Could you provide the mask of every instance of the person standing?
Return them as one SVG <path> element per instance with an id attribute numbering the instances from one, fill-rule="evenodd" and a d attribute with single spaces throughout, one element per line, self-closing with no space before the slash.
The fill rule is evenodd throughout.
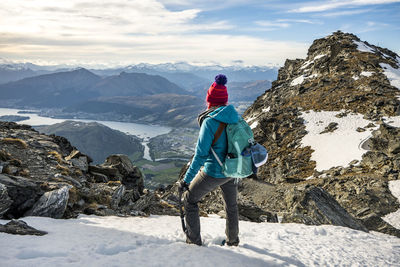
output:
<path id="1" fill-rule="evenodd" d="M 211 146 L 219 158 L 222 159 L 226 157 L 227 149 L 226 124 L 235 123 L 239 122 L 239 115 L 233 106 L 228 104 L 228 93 L 225 85 L 227 82 L 227 76 L 220 74 L 215 77 L 215 81 L 208 90 L 206 100 L 208 109 L 199 115 L 198 120 L 200 126 L 200 130 L 193 159 L 183 179 L 179 184 L 180 190 L 186 190 L 183 196 L 183 200 L 185 211 L 185 216 L 187 231 L 187 237 L 186 242 L 190 244 L 202 245 L 200 230 L 200 223 L 198 203 L 205 195 L 219 186 L 222 191 L 226 215 L 226 239 L 222 243 L 231 246 L 237 246 L 239 243 L 238 232 L 239 234 L 238 217 L 237 194 L 237 185 L 234 178 L 227 177 L 223 174 L 221 166 L 211 152 Z"/>

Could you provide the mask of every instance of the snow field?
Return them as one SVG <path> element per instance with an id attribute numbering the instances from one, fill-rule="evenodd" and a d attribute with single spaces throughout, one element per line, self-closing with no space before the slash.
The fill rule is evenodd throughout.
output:
<path id="1" fill-rule="evenodd" d="M 400 261 L 400 239 L 395 237 L 374 232 L 366 233 L 338 226 L 308 226 L 299 224 L 255 223 L 240 221 L 240 247 L 223 247 L 219 245 L 224 238 L 225 219 L 221 219 L 216 216 L 201 219 L 201 224 L 204 243 L 202 247 L 185 244 L 179 216 L 152 216 L 147 218 L 133 217 L 109 217 L 81 216 L 77 219 L 61 220 L 39 217 L 27 217 L 23 219 L 32 226 L 50 233 L 42 237 L 34 236 L 19 236 L 0 233 L 0 261 L 2 266 L 202 266 L 353 266 L 397 266 Z"/>
<path id="2" fill-rule="evenodd" d="M 355 130 L 359 127 L 366 127 L 371 121 L 363 119 L 363 115 L 359 114 L 348 114 L 346 117 L 338 118 L 334 116 L 342 112 L 322 111 L 320 112 L 310 111 L 302 113 L 302 117 L 305 121 L 306 130 L 308 133 L 302 140 L 302 146 L 310 146 L 314 151 L 310 159 L 316 161 L 316 170 L 319 171 L 327 170 L 333 167 L 342 166 L 344 167 L 349 166 L 349 163 L 354 160 L 361 160 L 363 155 L 366 151 L 359 146 L 362 141 L 366 139 L 371 135 L 371 131 L 377 129 L 377 127 L 367 129 L 365 132 L 358 132 Z M 322 134 L 319 134 L 332 122 L 338 123 L 338 127 L 335 131 Z"/>
<path id="3" fill-rule="evenodd" d="M 306 130 L 308 133 L 302 140 L 302 146 L 310 146 L 314 151 L 312 154 L 311 160 L 317 161 L 316 170 L 321 171 L 340 166 L 347 167 L 352 160 L 361 160 L 363 154 L 368 152 L 360 147 L 361 143 L 370 137 L 372 131 L 377 129 L 378 125 L 372 128 L 368 128 L 365 132 L 356 132 L 357 127 L 364 127 L 373 122 L 363 119 L 363 114 L 349 114 L 345 117 L 337 118 L 336 115 L 342 112 L 322 111 L 320 112 L 311 111 L 302 113 L 302 117 L 305 121 Z M 400 116 L 394 117 L 385 117 L 385 122 L 394 127 L 400 127 Z M 319 134 L 332 122 L 338 123 L 338 129 L 331 133 Z"/>

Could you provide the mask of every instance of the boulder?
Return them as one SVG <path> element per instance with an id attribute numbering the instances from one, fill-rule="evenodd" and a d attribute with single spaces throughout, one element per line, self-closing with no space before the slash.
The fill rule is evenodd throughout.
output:
<path id="1" fill-rule="evenodd" d="M 69 189 L 73 187 L 69 185 L 65 185 L 59 189 L 47 192 L 43 194 L 41 198 L 37 201 L 31 209 L 25 213 L 25 216 L 39 216 L 55 218 L 57 219 L 62 218 L 66 209 L 69 197 Z"/>
<path id="2" fill-rule="evenodd" d="M 69 155 L 65 157 L 65 160 L 70 161 L 74 167 L 76 167 L 80 169 L 80 170 L 84 172 L 88 172 L 89 166 L 89 162 L 90 164 L 91 160 L 87 155 L 83 154 L 78 150 L 74 149 Z"/>
<path id="3" fill-rule="evenodd" d="M 307 186 L 303 188 L 295 187 L 286 194 L 285 200 L 288 205 L 293 207 L 291 211 L 283 216 L 282 222 L 287 223 L 302 223 L 312 225 L 316 225 L 329 224 L 339 226 L 348 227 L 357 230 L 368 232 L 367 228 L 353 217 L 331 196 L 322 188 L 313 186 Z"/>
<path id="4" fill-rule="evenodd" d="M 334 132 L 337 128 L 338 130 L 338 123 L 334 122 L 331 122 L 320 134 L 328 133 L 330 132 Z"/>
<path id="5" fill-rule="evenodd" d="M 111 201 L 111 206 L 113 209 L 117 209 L 121 201 L 123 196 L 124 196 L 125 191 L 125 187 L 126 186 L 122 185 L 117 188 L 112 196 Z"/>
<path id="6" fill-rule="evenodd" d="M 74 158 L 70 160 L 73 166 L 78 168 L 82 171 L 84 172 L 88 172 L 89 166 L 88 158 L 84 156 L 82 156 L 78 158 Z"/>
<path id="7" fill-rule="evenodd" d="M 11 220 L 10 222 L 4 225 L 0 225 L 0 232 L 9 233 L 7 234 L 27 235 L 35 235 L 42 236 L 47 234 L 47 232 L 39 230 L 36 229 L 30 226 L 25 222 L 21 220 Z"/>
<path id="8" fill-rule="evenodd" d="M 103 174 L 107 176 L 109 180 L 115 180 L 120 181 L 125 186 L 127 190 L 133 189 L 137 189 L 141 195 L 143 192 L 144 186 L 144 182 L 143 175 L 138 167 L 134 166 L 130 160 L 126 155 L 119 154 L 117 155 L 112 155 L 107 158 L 103 164 L 89 167 L 90 173 L 98 173 Z"/>
<path id="9" fill-rule="evenodd" d="M 5 212 L 3 216 L 7 218 L 17 218 L 22 216 L 26 211 L 30 209 L 43 193 L 43 191 L 40 187 L 40 183 L 31 180 L 26 178 L 15 176 L 0 174 L 0 184 L 4 185 L 7 189 L 8 195 L 12 202 L 7 212 Z"/>
<path id="10" fill-rule="evenodd" d="M 253 222 L 267 222 L 276 223 L 278 222 L 278 218 L 276 214 L 262 209 L 253 203 L 249 202 L 243 202 L 243 201 L 238 203 L 239 216 L 243 219 L 246 219 Z"/>

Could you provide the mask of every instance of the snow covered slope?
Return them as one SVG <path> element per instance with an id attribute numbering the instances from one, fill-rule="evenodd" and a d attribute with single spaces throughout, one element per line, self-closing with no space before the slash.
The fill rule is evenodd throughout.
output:
<path id="1" fill-rule="evenodd" d="M 82 216 L 75 220 L 57 220 L 48 218 L 28 217 L 23 219 L 36 229 L 47 230 L 49 234 L 41 237 L 35 236 L 19 236 L 0 233 L 0 266 L 202 266 L 348 266 L 399 266 L 400 258 L 400 239 L 376 232 L 366 233 L 341 227 L 329 226 L 309 226 L 297 224 L 287 224 L 255 223 L 240 221 L 240 247 L 223 247 L 219 245 L 224 237 L 225 220 L 215 217 L 201 218 L 204 246 L 187 245 L 180 227 L 180 218 L 169 216 L 152 216 L 148 218 L 131 217 L 127 218 L 109 217 Z"/>
<path id="2" fill-rule="evenodd" d="M 310 159 L 316 161 L 316 170 L 319 171 L 327 170 L 333 167 L 348 167 L 353 160 L 361 161 L 363 155 L 368 151 L 362 148 L 362 142 L 372 136 L 370 133 L 378 128 L 378 123 L 364 119 L 362 114 L 349 114 L 343 117 L 337 116 L 344 111 L 323 111 L 319 112 L 311 111 L 303 112 L 301 117 L 305 120 L 307 135 L 302 138 L 302 146 L 310 146 L 314 151 Z M 399 127 L 400 123 L 400 116 L 384 118 L 386 123 L 394 127 Z M 321 134 L 330 123 L 337 123 L 337 129 L 326 133 Z M 369 125 L 375 125 L 372 127 L 365 127 Z M 361 132 L 356 130 L 361 128 Z"/>

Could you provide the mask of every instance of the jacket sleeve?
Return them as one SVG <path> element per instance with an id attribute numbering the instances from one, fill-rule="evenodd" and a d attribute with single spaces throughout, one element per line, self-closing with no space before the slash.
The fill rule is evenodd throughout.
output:
<path id="1" fill-rule="evenodd" d="M 211 128 L 211 119 L 204 121 L 200 129 L 199 135 L 195 151 L 195 154 L 191 164 L 187 171 L 185 175 L 184 181 L 189 184 L 193 179 L 205 162 L 209 156 L 211 145 L 214 138 L 214 134 Z"/>

